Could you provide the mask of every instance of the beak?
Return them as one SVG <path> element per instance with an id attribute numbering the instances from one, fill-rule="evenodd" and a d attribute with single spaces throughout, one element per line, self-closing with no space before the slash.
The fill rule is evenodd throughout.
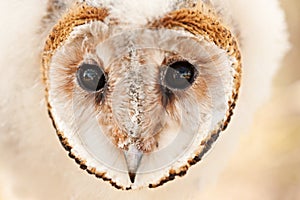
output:
<path id="1" fill-rule="evenodd" d="M 128 172 L 129 177 L 131 182 L 134 183 L 135 181 L 136 173 L 139 167 L 144 153 L 137 149 L 135 145 L 130 145 L 128 151 L 124 151 L 124 156 L 127 164 Z"/>

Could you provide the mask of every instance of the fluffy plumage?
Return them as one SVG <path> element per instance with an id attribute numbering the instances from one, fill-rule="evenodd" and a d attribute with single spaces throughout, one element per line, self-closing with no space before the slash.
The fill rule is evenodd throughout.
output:
<path id="1" fill-rule="evenodd" d="M 96 5 L 92 2 L 79 2 L 66 10 L 49 35 L 43 53 L 43 69 L 48 109 L 61 141 L 72 157 L 85 169 L 90 173 L 109 182 L 119 189 L 137 189 L 143 187 L 154 188 L 185 174 L 188 168 L 200 161 L 205 153 L 209 150 L 221 131 L 226 129 L 236 104 L 241 80 L 241 54 L 235 36 L 222 22 L 210 6 L 200 2 L 169 2 L 169 11 L 156 16 L 148 14 L 140 15 L 132 20 L 130 15 L 119 16 L 117 12 L 121 9 L 112 2 L 104 2 L 100 5 Z M 86 91 L 80 84 L 84 80 L 78 79 L 78 74 L 85 63 L 96 64 L 98 69 L 103 71 L 106 84 L 97 92 Z M 184 89 L 178 87 L 182 83 L 174 77 L 172 65 L 180 64 L 183 70 L 189 70 L 191 83 L 185 78 Z M 48 19 L 58 5 L 50 1 Z M 133 12 L 133 7 L 122 5 L 127 8 Z M 171 78 L 173 83 L 166 80 Z"/>
<path id="2" fill-rule="evenodd" d="M 1 117 L 2 122 L 0 139 L 2 160 L 0 169 L 1 185 L 5 184 L 3 193 L 10 198 L 27 197 L 31 199 L 66 199 L 70 198 L 79 199 L 85 198 L 94 199 L 103 197 L 115 199 L 118 194 L 106 184 L 102 183 L 83 173 L 74 166 L 72 161 L 67 159 L 54 136 L 54 131 L 47 116 L 44 105 L 39 105 L 43 98 L 43 88 L 39 80 L 39 60 L 38 55 L 42 48 L 45 34 L 41 37 L 36 34 L 36 30 L 47 6 L 42 3 L 37 11 L 36 2 L 32 1 L 23 6 L 16 2 L 2 6 L 17 6 L 13 10 L 18 9 L 17 16 L 21 16 L 24 30 L 20 31 L 13 28 L 15 24 L 19 24 L 19 19 L 10 18 L 11 30 L 8 35 L 1 36 L 3 45 L 1 45 L 1 67 L 5 73 L 1 80 L 1 90 L 5 96 L 1 98 L 1 115 L 10 117 Z M 185 178 L 166 187 L 150 193 L 143 191 L 124 194 L 122 198 L 133 198 L 138 194 L 148 193 L 146 199 L 161 195 L 167 188 L 181 200 L 185 194 L 195 195 L 201 179 L 205 183 L 221 169 L 235 142 L 241 133 L 245 132 L 252 115 L 256 108 L 264 101 L 268 94 L 272 76 L 276 70 L 284 53 L 287 48 L 285 26 L 282 13 L 279 9 L 276 1 L 247 1 L 228 1 L 227 7 L 224 3 L 213 2 L 224 21 L 229 25 L 234 24 L 240 39 L 244 66 L 244 76 L 242 86 L 242 92 L 234 119 L 228 130 L 214 150 L 201 165 L 195 167 Z M 137 1 L 131 2 L 118 3 L 115 10 L 116 15 L 128 12 L 128 17 L 123 20 L 142 22 L 154 16 L 163 16 L 163 13 L 170 10 L 169 5 L 170 1 L 160 3 Z M 138 3 L 140 15 L 133 12 L 136 7 Z M 32 188 L 39 188 L 39 190 L 32 192 Z M 12 37 L 22 33 L 22 37 Z M 16 80 L 11 82 L 7 84 L 7 80 Z M 257 87 L 261 91 L 258 96 Z M 141 15 L 148 17 L 140 19 Z M 7 13 L 1 12 L 2 16 Z M 33 40 L 29 44 L 28 40 Z M 32 174 L 36 174 L 33 179 Z"/>

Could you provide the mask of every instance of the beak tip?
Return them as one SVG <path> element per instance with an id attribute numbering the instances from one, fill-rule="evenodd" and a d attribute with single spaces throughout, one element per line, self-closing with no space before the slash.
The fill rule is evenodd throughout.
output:
<path id="1" fill-rule="evenodd" d="M 129 176 L 131 183 L 134 183 L 135 181 L 136 173 L 131 172 L 127 173 L 129 174 Z"/>
<path id="2" fill-rule="evenodd" d="M 143 157 L 143 153 L 136 148 L 135 146 L 131 146 L 129 150 L 128 151 L 124 151 L 124 154 L 127 165 L 129 178 L 132 184 L 136 182 L 135 181 L 138 169 L 140 165 L 142 157 Z"/>

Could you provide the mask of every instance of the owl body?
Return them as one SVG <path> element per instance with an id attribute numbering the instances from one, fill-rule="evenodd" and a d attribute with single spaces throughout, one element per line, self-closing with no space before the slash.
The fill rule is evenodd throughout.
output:
<path id="1" fill-rule="evenodd" d="M 220 141 L 203 161 L 193 167 L 186 176 L 150 193 L 145 189 L 122 194 L 122 198 L 131 199 L 147 194 L 144 199 L 159 197 L 168 190 L 179 199 L 198 196 L 200 188 L 205 189 L 224 166 L 240 135 L 245 132 L 256 108 L 263 103 L 270 89 L 271 80 L 287 47 L 285 26 L 282 13 L 274 0 L 264 2 L 269 6 L 263 6 L 261 1 L 246 2 L 235 0 L 225 1 L 89 1 L 51 1 L 47 3 L 32 0 L 24 6 L 12 3 L 6 7 L 14 6 L 23 11 L 18 16 L 26 15 L 24 33 L 13 28 L 13 24 L 20 24 L 19 19 L 11 19 L 11 32 L 7 35 L 22 36 L 3 40 L 4 46 L 12 48 L 1 52 L 1 66 L 10 65 L 2 81 L 1 89 L 8 97 L 1 98 L 2 121 L 0 141 L 1 154 L 0 183 L 5 198 L 52 199 L 96 199 L 104 197 L 108 199 L 117 199 L 119 194 L 111 185 L 119 189 L 135 189 L 149 187 L 156 187 L 185 174 L 189 168 L 202 158 L 222 129 Z M 215 38 L 217 34 L 193 32 L 193 28 L 178 26 L 180 15 L 185 23 L 190 22 L 186 15 L 200 10 L 199 19 L 204 16 L 217 22 L 231 36 L 221 41 L 233 38 L 235 45 L 226 45 Z M 101 92 L 89 93 L 81 88 L 78 69 L 95 65 L 100 66 L 105 82 Z M 169 66 L 187 61 L 196 67 L 190 80 L 195 81 L 182 90 L 168 81 Z M 89 176 L 68 159 L 55 136 L 55 131 L 68 153 L 83 169 L 104 181 Z M 39 67 L 42 60 L 43 84 L 40 80 L 41 74 Z M 36 33 L 36 26 L 42 27 L 43 31 Z M 6 80 L 17 80 L 7 86 Z M 233 115 L 233 106 L 238 103 Z M 29 10 L 37 11 L 27 15 Z M 18 60 L 12 59 L 17 53 Z M 257 87 L 262 91 L 258 96 Z M 40 188 L 33 192 L 31 188 Z M 186 13 L 182 10 L 193 10 Z M 36 4 L 40 4 L 38 10 Z"/>

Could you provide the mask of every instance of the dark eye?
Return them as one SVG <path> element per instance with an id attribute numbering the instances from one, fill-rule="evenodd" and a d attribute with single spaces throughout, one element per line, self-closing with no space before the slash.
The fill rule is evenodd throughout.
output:
<path id="1" fill-rule="evenodd" d="M 97 92 L 104 88 L 106 83 L 106 77 L 104 72 L 103 71 L 98 65 L 94 64 L 89 64 L 83 63 L 79 68 L 77 72 L 77 79 L 78 83 L 82 89 L 83 89 L 90 92 Z"/>
<path id="2" fill-rule="evenodd" d="M 178 61 L 168 66 L 168 67 L 165 73 L 164 82 L 167 87 L 171 89 L 178 89 L 182 90 L 187 88 L 192 85 L 195 79 L 195 75 L 196 71 L 195 67 L 190 63 L 187 61 Z"/>

